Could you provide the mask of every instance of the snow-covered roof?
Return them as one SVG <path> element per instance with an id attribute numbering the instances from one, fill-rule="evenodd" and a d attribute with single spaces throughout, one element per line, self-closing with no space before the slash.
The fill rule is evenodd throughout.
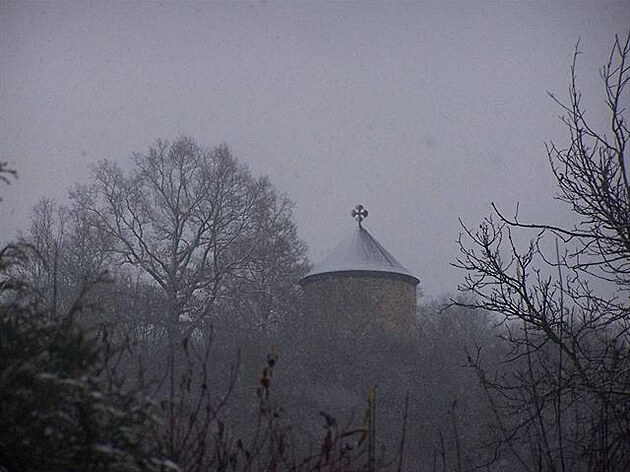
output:
<path id="1" fill-rule="evenodd" d="M 301 280 L 303 281 L 330 273 L 351 272 L 375 272 L 392 274 L 396 276 L 403 276 L 416 284 L 420 281 L 414 276 L 393 257 L 366 229 L 360 225 L 357 229 L 345 237 L 338 246 L 334 249 Z"/>

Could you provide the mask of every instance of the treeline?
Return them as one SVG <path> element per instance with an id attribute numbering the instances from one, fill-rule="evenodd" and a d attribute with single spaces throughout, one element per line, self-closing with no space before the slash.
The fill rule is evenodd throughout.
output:
<path id="1" fill-rule="evenodd" d="M 425 306 L 418 318 L 418 337 L 403 340 L 384 334 L 358 337 L 352 332 L 327 332 L 315 320 L 303 318 L 297 282 L 308 268 L 304 244 L 297 238 L 288 200 L 278 195 L 267 179 L 255 179 L 224 147 L 205 149 L 186 137 L 171 143 L 159 141 L 144 155 L 135 153 L 127 170 L 107 160 L 95 166 L 91 184 L 75 186 L 66 206 L 44 199 L 33 209 L 30 228 L 3 256 L 5 335 L 3 367 L 8 372 L 29 369 L 17 396 L 9 394 L 20 381 L 10 375 L 4 376 L 2 457 L 8 469 L 65 468 L 94 463 L 113 468 L 179 467 L 185 470 L 267 470 L 277 466 L 295 470 L 367 470 L 410 466 L 422 463 L 461 468 L 472 465 L 486 412 L 473 370 L 465 367 L 465 349 L 480 343 L 496 349 L 487 317 L 451 307 L 442 313 L 443 305 Z M 82 394 L 60 388 L 58 395 L 49 395 L 50 383 L 76 386 Z M 50 350 L 61 356 L 41 365 L 35 360 Z M 136 418 L 116 402 L 125 400 L 135 407 Z M 115 428 L 122 428 L 141 442 L 135 445 Z M 63 420 L 49 423 L 44 419 L 60 414 Z M 109 414 L 126 418 L 117 424 Z M 32 412 L 38 420 L 24 421 Z M 33 442 L 41 448 L 33 455 Z M 80 367 L 64 368 L 76 361 Z"/>
<path id="2" fill-rule="evenodd" d="M 489 414 L 473 371 L 466 366 L 465 346 L 483 345 L 499 354 L 488 317 L 453 309 L 442 312 L 442 306 L 425 307 L 419 336 L 413 342 L 379 336 L 358 340 L 349 333 L 303 332 L 298 317 L 265 334 L 248 326 L 240 330 L 218 325 L 206 333 L 184 338 L 174 347 L 166 333 L 132 340 L 116 322 L 105 322 L 98 305 L 79 301 L 65 313 L 52 313 L 41 308 L 27 285 L 3 285 L 2 326 L 2 466 L 9 470 L 395 470 L 415 470 L 423 463 L 426 470 L 449 468 L 469 469 L 485 453 L 478 448 Z M 13 263 L 21 254 L 4 253 L 3 263 Z"/>

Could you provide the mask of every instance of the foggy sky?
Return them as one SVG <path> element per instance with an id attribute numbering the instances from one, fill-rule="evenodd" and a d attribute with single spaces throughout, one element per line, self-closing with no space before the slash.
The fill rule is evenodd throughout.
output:
<path id="1" fill-rule="evenodd" d="M 64 200 L 68 186 L 88 178 L 90 164 L 102 158 L 124 161 L 134 151 L 142 152 L 158 137 L 172 139 L 185 133 L 208 145 L 224 143 L 258 175 L 264 174 L 296 203 L 295 214 L 301 237 L 309 244 L 311 258 L 317 262 L 355 225 L 348 212 L 359 202 L 371 211 L 364 226 L 417 277 L 426 295 L 435 296 L 454 291 L 462 274 L 448 265 L 457 257 L 458 217 L 475 227 L 494 201 L 511 214 L 519 201 L 521 217 L 540 220 L 567 219 L 567 212 L 552 200 L 554 191 L 543 142 L 553 140 L 562 145 L 567 137 L 547 90 L 566 98 L 571 60 L 576 40 L 582 38 L 578 72 L 587 110 L 595 120 L 604 119 L 597 107 L 604 93 L 597 72 L 606 59 L 616 33 L 624 36 L 630 24 L 630 6 L 625 2 L 464 2 L 396 3 L 274 3 L 237 4 L 170 2 L 110 3 L 0 2 L 0 161 L 8 161 L 19 173 L 19 180 L 0 188 L 0 239 L 5 243 L 28 225 L 28 211 L 42 195 Z"/>

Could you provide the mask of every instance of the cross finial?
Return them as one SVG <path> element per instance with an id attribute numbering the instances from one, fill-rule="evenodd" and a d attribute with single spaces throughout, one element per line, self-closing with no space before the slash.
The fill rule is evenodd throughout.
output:
<path id="1" fill-rule="evenodd" d="M 360 227 L 361 227 L 363 219 L 367 218 L 368 214 L 367 208 L 366 210 L 363 206 L 364 205 L 358 204 L 351 212 L 351 216 L 358 221 Z"/>

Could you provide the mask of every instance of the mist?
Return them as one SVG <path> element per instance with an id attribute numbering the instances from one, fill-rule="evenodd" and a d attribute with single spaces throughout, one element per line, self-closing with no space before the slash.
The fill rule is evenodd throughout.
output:
<path id="1" fill-rule="evenodd" d="M 548 470 L 611 471 L 630 467 L 629 280 L 627 126 L 630 5 L 625 2 L 448 2 L 404 3 L 24 2 L 0 1 L 0 275 L 0 470 L 225 470 Z"/>
<path id="2" fill-rule="evenodd" d="M 558 119 L 560 111 L 546 94 L 549 90 L 562 98 L 567 89 L 570 62 L 577 41 L 581 40 L 580 86 L 593 101 L 603 94 L 597 71 L 616 33 L 624 33 L 630 14 L 624 2 L 489 4 L 484 2 L 411 5 L 302 4 L 286 5 L 264 2 L 239 5 L 186 3 L 100 4 L 3 2 L 0 7 L 1 133 L 3 144 L 0 157 L 18 171 L 20 180 L 3 191 L 2 238 L 6 242 L 28 226 L 28 210 L 43 196 L 64 200 L 69 187 L 88 178 L 90 165 L 104 158 L 125 161 L 132 152 L 143 152 L 157 138 L 173 139 L 187 134 L 207 145 L 225 143 L 256 173 L 265 175 L 295 203 L 299 235 L 307 242 L 313 262 L 322 259 L 354 225 L 348 213 L 359 202 L 370 210 L 368 226 L 390 251 L 421 279 L 423 293 L 435 297 L 454 291 L 462 275 L 449 266 L 457 254 L 458 218 L 472 222 L 487 214 L 492 200 L 512 214 L 518 201 L 524 218 L 551 220 L 567 216 L 562 206 L 553 204 L 554 185 L 549 173 L 544 141 L 566 139 L 566 133 Z"/>

